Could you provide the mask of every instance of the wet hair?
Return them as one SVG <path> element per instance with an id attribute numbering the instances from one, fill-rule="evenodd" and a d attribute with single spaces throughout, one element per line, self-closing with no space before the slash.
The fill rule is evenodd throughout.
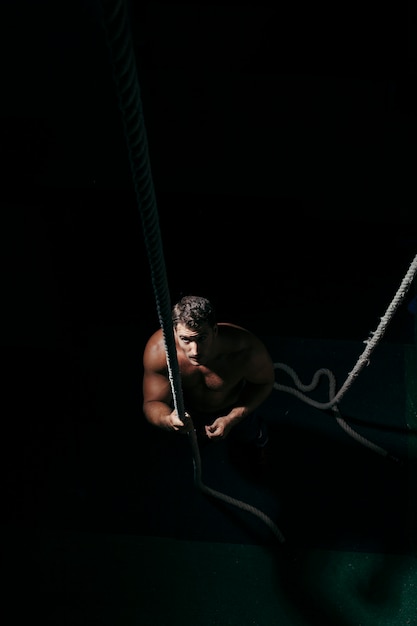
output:
<path id="1" fill-rule="evenodd" d="M 172 320 L 174 328 L 180 323 L 194 330 L 198 329 L 206 323 L 213 327 L 216 323 L 216 315 L 215 308 L 213 305 L 207 298 L 198 296 L 188 295 L 181 298 L 172 308 Z"/>

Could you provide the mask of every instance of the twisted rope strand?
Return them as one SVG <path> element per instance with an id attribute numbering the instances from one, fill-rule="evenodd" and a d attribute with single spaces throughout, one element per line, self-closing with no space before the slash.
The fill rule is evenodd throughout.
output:
<path id="1" fill-rule="evenodd" d="M 176 410 L 181 419 L 185 421 L 185 412 L 171 316 L 171 308 L 166 270 L 154 190 L 151 172 L 146 132 L 143 116 L 138 79 L 131 35 L 127 18 L 126 3 L 122 0 L 100 0 L 103 11 L 103 26 L 110 54 L 110 58 L 124 130 L 135 193 L 142 223 L 157 311 L 164 338 L 169 376 Z M 341 389 L 335 394 L 335 383 L 333 374 L 329 370 L 323 369 L 317 371 L 310 385 L 303 385 L 291 368 L 282 364 L 275 364 L 276 368 L 285 369 L 293 378 L 297 386 L 304 391 L 311 391 L 317 384 L 320 376 L 327 375 L 329 379 L 329 402 L 323 403 L 315 402 L 297 390 L 275 383 L 275 389 L 293 394 L 309 404 L 321 409 L 332 408 L 337 416 L 338 422 L 349 432 L 353 432 L 343 421 L 337 409 L 337 404 L 363 368 L 369 361 L 370 355 L 383 335 L 388 324 L 410 286 L 417 269 L 417 255 L 403 280 L 399 289 L 376 330 L 366 342 L 366 347 Z M 193 456 L 195 485 L 204 492 L 251 512 L 264 521 L 277 537 L 280 542 L 284 542 L 284 537 L 272 520 L 261 511 L 252 506 L 207 487 L 201 480 L 201 458 L 193 427 L 191 437 Z M 378 451 L 378 447 L 363 438 L 361 440 Z"/>
<path id="2" fill-rule="evenodd" d="M 123 124 L 132 176 L 142 223 L 157 311 L 164 338 L 169 377 L 175 408 L 182 422 L 186 421 L 181 382 L 171 316 L 171 308 L 164 256 L 154 189 L 150 168 L 146 130 L 143 117 L 138 79 L 130 31 L 127 20 L 125 3 L 121 0 L 101 0 L 103 11 L 103 25 L 110 54 L 112 67 Z M 261 511 L 245 503 L 207 487 L 201 480 L 201 462 L 197 439 L 191 436 L 193 459 L 195 471 L 194 475 L 195 485 L 202 491 L 254 514 L 264 521 L 282 543 L 285 538 L 272 520 Z"/>
<path id="3" fill-rule="evenodd" d="M 336 385 L 334 374 L 324 367 L 316 371 L 310 384 L 303 384 L 293 369 L 284 363 L 274 363 L 275 368 L 285 371 L 294 380 L 295 388 L 275 382 L 273 387 L 277 390 L 292 394 L 307 404 L 316 408 L 324 410 L 331 408 L 336 416 L 337 422 L 346 432 L 360 443 L 383 456 L 390 456 L 387 451 L 356 432 L 351 426 L 347 424 L 341 415 L 337 405 L 365 365 L 369 365 L 371 354 L 378 344 L 394 314 L 403 300 L 417 272 L 417 254 L 410 265 L 393 299 L 389 305 L 375 332 L 370 334 L 370 338 L 364 342 L 366 347 L 358 359 L 354 367 L 347 377 L 339 392 L 335 393 Z M 329 378 L 329 402 L 319 402 L 307 396 L 302 392 L 315 390 L 321 377 L 325 375 Z"/>

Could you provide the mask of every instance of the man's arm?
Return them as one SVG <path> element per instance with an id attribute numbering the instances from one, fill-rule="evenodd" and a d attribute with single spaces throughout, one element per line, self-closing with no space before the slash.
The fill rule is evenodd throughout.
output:
<path id="1" fill-rule="evenodd" d="M 269 396 L 273 390 L 275 379 L 275 371 L 273 362 L 264 344 L 257 338 L 253 337 L 251 349 L 248 358 L 245 369 L 245 384 L 234 407 L 228 416 L 234 424 L 247 416 L 260 406 Z"/>
<path id="2" fill-rule="evenodd" d="M 143 411 L 146 419 L 153 425 L 163 429 L 176 431 L 184 429 L 184 424 L 178 417 L 175 410 L 172 409 L 172 392 L 167 369 L 165 350 L 161 344 L 160 332 L 154 334 L 146 345 L 143 358 L 144 373 L 143 378 Z"/>
<path id="3" fill-rule="evenodd" d="M 252 335 L 244 370 L 245 384 L 240 394 L 233 407 L 227 415 L 217 418 L 212 425 L 206 427 L 206 432 L 209 438 L 213 439 L 226 437 L 232 428 L 256 409 L 268 398 L 273 389 L 275 380 L 275 370 L 273 362 L 264 344 L 256 337 Z"/>
<path id="4" fill-rule="evenodd" d="M 163 427 L 166 419 L 172 411 L 171 407 L 168 402 L 169 394 L 169 382 L 165 377 L 154 372 L 145 370 L 143 380 L 143 411 L 146 418 L 152 425 Z"/>

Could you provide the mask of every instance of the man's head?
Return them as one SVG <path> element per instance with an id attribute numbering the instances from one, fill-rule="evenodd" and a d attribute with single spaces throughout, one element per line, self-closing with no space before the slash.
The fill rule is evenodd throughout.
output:
<path id="1" fill-rule="evenodd" d="M 203 297 L 193 296 L 185 296 L 172 308 L 172 319 L 178 347 L 189 361 L 195 365 L 205 365 L 213 355 L 213 351 L 217 334 L 217 327 L 215 310 L 210 301 Z"/>
<path id="2" fill-rule="evenodd" d="M 212 304 L 207 298 L 198 296 L 188 295 L 180 299 L 174 306 L 172 310 L 172 322 L 175 329 L 179 323 L 191 329 L 195 330 L 206 324 L 213 328 L 216 323 L 216 314 L 214 306 Z"/>

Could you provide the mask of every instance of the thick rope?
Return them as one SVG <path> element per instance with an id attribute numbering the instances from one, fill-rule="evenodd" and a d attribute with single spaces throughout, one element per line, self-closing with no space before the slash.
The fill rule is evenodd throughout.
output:
<path id="1" fill-rule="evenodd" d="M 172 322 L 168 284 L 154 190 L 150 167 L 148 147 L 135 60 L 125 3 L 123 0 L 101 0 L 103 11 L 103 23 L 122 119 L 137 202 L 142 222 L 145 244 L 150 265 L 151 277 L 159 320 L 163 332 L 171 387 L 174 400 L 174 405 L 181 420 L 185 423 L 186 418 Z M 199 449 L 193 428 L 191 428 L 191 440 L 193 455 L 195 484 L 201 491 L 254 514 L 264 521 L 280 541 L 285 541 L 282 533 L 271 519 L 262 512 L 252 506 L 210 488 L 203 484 L 201 477 L 201 465 Z"/>
<path id="2" fill-rule="evenodd" d="M 201 475 L 201 460 L 197 438 L 195 429 L 192 429 L 189 434 L 193 451 L 194 473 L 194 482 L 199 489 L 206 494 L 238 507 L 241 509 L 249 512 L 261 519 L 270 529 L 280 543 L 285 543 L 285 537 L 275 523 L 263 512 L 257 508 L 242 501 L 227 495 L 209 487 L 203 483 Z"/>
<path id="3" fill-rule="evenodd" d="M 103 25 L 110 55 L 110 59 L 122 118 L 136 198 L 141 218 L 157 311 L 164 338 L 170 382 L 173 395 L 175 408 L 181 420 L 186 421 L 179 369 L 171 316 L 171 306 L 158 215 L 150 166 L 148 147 L 135 60 L 125 2 L 121 0 L 101 0 L 103 12 Z M 417 269 L 417 255 L 400 286 L 398 291 L 377 329 L 366 342 L 366 348 L 339 392 L 335 394 L 335 384 L 333 375 L 329 370 L 321 369 L 315 375 L 310 385 L 304 386 L 290 367 L 277 363 L 274 367 L 283 369 L 292 376 L 300 390 L 309 391 L 315 387 L 321 375 L 325 374 L 329 376 L 329 403 L 317 403 L 295 389 L 275 383 L 275 389 L 294 394 L 307 403 L 322 409 L 332 408 L 340 425 L 351 435 L 354 431 L 344 421 L 338 411 L 337 404 L 363 368 L 368 363 L 372 352 L 384 333 L 388 324 L 410 286 Z M 194 428 L 190 430 L 193 455 L 195 484 L 201 491 L 252 513 L 264 521 L 281 543 L 285 540 L 280 530 L 271 519 L 258 509 L 206 486 L 201 479 L 201 460 Z M 384 450 L 357 435 L 361 441 L 376 451 L 386 454 Z"/>
<path id="4" fill-rule="evenodd" d="M 110 60 L 123 124 L 136 199 L 142 222 L 145 243 L 158 316 L 164 338 L 170 383 L 172 388 L 175 408 L 181 419 L 185 422 L 185 413 L 171 318 L 171 307 L 165 263 L 153 182 L 151 172 L 147 138 L 130 30 L 124 0 L 102 0 L 104 31 L 110 55 Z"/>
<path id="5" fill-rule="evenodd" d="M 332 408 L 338 423 L 348 434 L 367 447 L 384 456 L 390 456 L 387 451 L 362 436 L 347 424 L 341 416 L 337 405 L 365 365 L 369 365 L 371 354 L 378 344 L 394 314 L 408 291 L 417 272 L 417 254 L 409 267 L 393 299 L 389 305 L 375 332 L 370 334 L 370 339 L 365 340 L 366 348 L 358 359 L 353 369 L 348 375 L 346 380 L 338 392 L 335 392 L 336 386 L 335 377 L 330 370 L 323 368 L 316 371 L 310 384 L 306 385 L 302 383 L 294 371 L 288 365 L 281 363 L 275 363 L 275 368 L 285 371 L 293 380 L 296 388 L 294 388 L 274 382 L 274 388 L 291 394 L 313 407 L 323 410 Z M 329 380 L 329 402 L 319 402 L 310 398 L 303 393 L 314 390 L 318 385 L 320 377 L 326 375 Z M 390 458 L 397 460 L 394 456 Z"/>

